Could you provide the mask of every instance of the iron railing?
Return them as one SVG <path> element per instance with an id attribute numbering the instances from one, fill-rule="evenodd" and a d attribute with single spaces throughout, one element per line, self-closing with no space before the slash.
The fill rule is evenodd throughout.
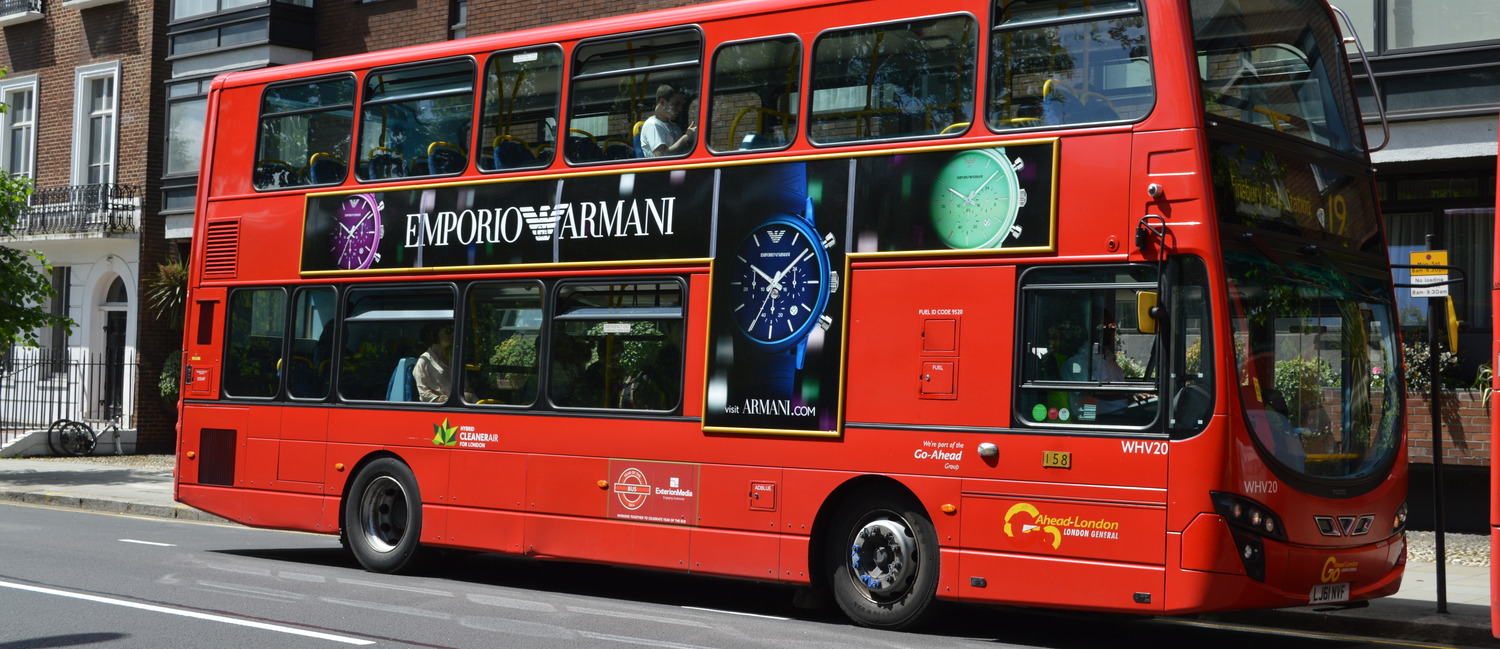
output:
<path id="1" fill-rule="evenodd" d="M 0 17 L 2 17 L 29 12 L 34 12 L 38 13 L 42 12 L 42 0 L 0 0 Z"/>
<path id="2" fill-rule="evenodd" d="M 59 418 L 93 422 L 118 419 L 120 426 L 126 430 L 134 427 L 133 403 L 136 390 L 137 360 L 126 353 L 111 359 L 105 354 L 78 349 L 51 349 L 14 347 L 0 357 L 0 447 L 31 430 L 44 429 Z"/>
<path id="3" fill-rule="evenodd" d="M 28 208 L 15 231 L 15 235 L 102 233 L 108 234 L 137 232 L 139 228 L 140 189 L 137 185 L 115 184 L 91 184 L 42 188 L 32 191 Z"/>

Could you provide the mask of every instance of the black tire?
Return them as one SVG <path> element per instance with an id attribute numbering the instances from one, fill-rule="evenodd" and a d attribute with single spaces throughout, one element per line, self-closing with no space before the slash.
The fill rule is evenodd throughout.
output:
<path id="1" fill-rule="evenodd" d="M 55 423 L 50 427 L 48 437 L 48 444 L 54 454 L 77 456 L 91 455 L 95 448 L 96 442 L 92 429 L 86 424 L 81 422 L 68 420 L 62 420 Z"/>
<path id="2" fill-rule="evenodd" d="M 934 609 L 938 579 L 939 555 L 936 530 L 926 512 L 909 497 L 873 494 L 856 498 L 845 505 L 835 518 L 827 543 L 826 568 L 829 587 L 841 610 L 854 621 L 863 626 L 892 630 L 910 629 L 925 622 Z"/>
<path id="3" fill-rule="evenodd" d="M 420 497 L 416 480 L 409 467 L 394 458 L 379 458 L 364 467 L 351 485 L 344 509 L 342 534 L 356 560 L 369 571 L 384 573 L 395 573 L 413 567 L 419 548 L 422 514 Z"/>

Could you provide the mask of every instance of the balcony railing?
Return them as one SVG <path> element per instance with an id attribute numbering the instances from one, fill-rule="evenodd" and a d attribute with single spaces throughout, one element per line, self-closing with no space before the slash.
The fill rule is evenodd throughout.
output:
<path id="1" fill-rule="evenodd" d="M 0 27 L 13 25 L 40 19 L 44 16 L 42 9 L 42 0 L 0 0 Z"/>
<path id="2" fill-rule="evenodd" d="M 139 228 L 140 188 L 135 185 L 111 184 L 93 184 L 40 188 L 32 193 L 27 210 L 14 234 L 20 236 L 51 234 L 116 234 L 137 232 Z"/>

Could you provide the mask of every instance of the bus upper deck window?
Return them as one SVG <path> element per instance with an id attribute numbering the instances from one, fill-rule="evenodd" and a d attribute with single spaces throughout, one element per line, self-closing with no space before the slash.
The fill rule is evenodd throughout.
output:
<path id="1" fill-rule="evenodd" d="M 1154 105 L 1155 95 L 1146 22 L 1138 0 L 1102 0 L 1088 4 L 1057 0 L 999 0 L 996 13 L 999 21 L 992 32 L 989 94 L 987 119 L 994 130 L 1136 120 L 1145 116 Z"/>
<path id="2" fill-rule="evenodd" d="M 708 122 L 705 137 L 708 147 L 716 153 L 742 152 L 788 147 L 795 138 L 798 126 L 801 67 L 801 44 L 794 37 L 772 39 L 726 45 L 715 53 L 712 70 Z"/>
<path id="3" fill-rule="evenodd" d="M 809 125 L 811 140 L 823 144 L 898 138 L 956 136 L 966 132 L 972 120 L 977 49 L 975 23 L 971 16 L 953 16 L 825 32 L 814 44 Z"/>
<path id="4" fill-rule="evenodd" d="M 562 138 L 566 161 L 576 164 L 655 157 L 688 155 L 696 145 L 697 116 L 701 111 L 697 101 L 701 82 L 702 35 L 694 28 L 589 41 L 577 46 L 572 61 L 569 112 L 566 132 Z M 672 142 L 661 141 L 660 149 L 642 144 L 652 140 L 641 131 L 660 125 L 660 132 L 675 136 Z M 664 103 L 671 109 L 658 111 L 657 106 Z"/>
<path id="5" fill-rule="evenodd" d="M 366 77 L 361 113 L 359 156 L 356 169 L 359 179 L 370 181 L 416 176 L 460 174 L 467 166 L 471 140 L 474 98 L 474 64 L 469 58 L 432 64 L 375 70 Z"/>
<path id="6" fill-rule="evenodd" d="M 337 184 L 345 180 L 353 124 L 354 79 L 350 74 L 336 77 L 271 87 L 266 90 L 261 103 L 256 162 L 252 175 L 253 186 L 259 190 L 281 189 L 300 186 Z"/>
<path id="7" fill-rule="evenodd" d="M 562 53 L 556 46 L 495 53 L 486 64 L 484 78 L 484 97 L 476 161 L 481 170 L 494 171 L 545 166 L 552 160 L 556 145 L 561 95 Z"/>

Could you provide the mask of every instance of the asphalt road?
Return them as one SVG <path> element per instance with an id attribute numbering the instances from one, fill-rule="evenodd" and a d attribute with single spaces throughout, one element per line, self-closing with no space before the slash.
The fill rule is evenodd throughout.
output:
<path id="1" fill-rule="evenodd" d="M 960 606 L 947 606 L 939 623 L 921 633 L 883 632 L 852 626 L 834 611 L 795 609 L 788 588 L 717 579 L 462 553 L 436 554 L 420 574 L 404 576 L 379 575 L 360 570 L 332 537 L 248 529 L 237 526 L 142 518 L 0 503 L 0 649 L 39 647 L 327 647 L 350 646 L 423 647 L 660 647 L 682 649 L 885 647 L 928 648 L 995 646 L 1070 648 L 1128 646 L 1307 649 L 1345 649 L 1353 647 L 1410 647 L 1414 644 L 1229 626 L 1172 619 L 1134 619 Z"/>

